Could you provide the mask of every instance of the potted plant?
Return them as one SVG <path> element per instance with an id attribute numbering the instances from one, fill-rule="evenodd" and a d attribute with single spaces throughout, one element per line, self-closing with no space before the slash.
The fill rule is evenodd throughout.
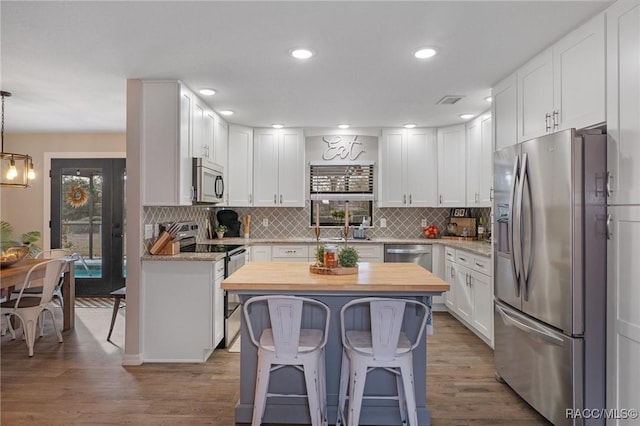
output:
<path id="1" fill-rule="evenodd" d="M 224 233 L 228 230 L 228 227 L 225 225 L 219 225 L 215 227 L 215 231 L 218 238 L 221 239 L 224 237 Z"/>
<path id="2" fill-rule="evenodd" d="M 357 266 L 357 263 L 359 259 L 359 255 L 356 249 L 348 246 L 341 249 L 338 254 L 338 262 L 340 266 L 345 267 L 353 267 Z"/>
<path id="3" fill-rule="evenodd" d="M 17 238 L 13 238 L 13 226 L 8 222 L 4 221 L 0 221 L 0 245 L 3 248 L 7 247 L 24 245 L 29 247 L 29 255 L 32 257 L 36 255 L 42 249 L 34 244 L 39 239 L 41 235 L 39 231 L 32 231 L 24 233 Z"/>

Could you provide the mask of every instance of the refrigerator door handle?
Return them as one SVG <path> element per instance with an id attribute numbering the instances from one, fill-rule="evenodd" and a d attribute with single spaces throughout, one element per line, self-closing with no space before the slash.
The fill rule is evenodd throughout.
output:
<path id="1" fill-rule="evenodd" d="M 525 332 L 531 335 L 534 335 L 550 343 L 554 344 L 558 346 L 564 346 L 564 342 L 562 339 L 558 338 L 552 334 L 540 329 L 532 327 L 523 323 L 519 321 L 513 317 L 503 308 L 500 305 L 496 304 L 496 309 L 505 323 L 512 325 Z"/>
<path id="2" fill-rule="evenodd" d="M 532 264 L 534 242 L 533 240 L 535 235 L 533 217 L 533 203 L 530 198 L 529 207 L 530 233 L 529 238 L 529 258 L 525 261 L 524 249 L 522 246 L 523 242 L 521 240 L 521 271 L 522 281 L 524 288 L 524 300 L 528 302 L 529 296 L 529 276 Z M 531 194 L 529 183 L 529 174 L 528 157 L 527 153 L 524 152 L 521 169 L 520 185 L 521 185 L 519 205 L 520 213 L 520 238 L 521 238 L 523 230 L 522 222 L 524 221 L 523 208 L 523 202 L 525 189 Z"/>
<path id="3" fill-rule="evenodd" d="M 514 277 L 514 281 L 516 297 L 519 298 L 521 289 L 520 284 L 520 239 L 519 231 L 520 225 L 520 221 L 518 220 L 518 226 L 515 226 L 514 219 L 519 219 L 520 215 L 517 200 L 519 181 L 519 168 L 520 170 L 519 156 L 516 156 L 514 160 L 513 172 L 512 174 L 513 180 L 510 197 L 511 201 L 509 212 L 509 217 L 508 230 L 511 248 L 511 264 Z"/>

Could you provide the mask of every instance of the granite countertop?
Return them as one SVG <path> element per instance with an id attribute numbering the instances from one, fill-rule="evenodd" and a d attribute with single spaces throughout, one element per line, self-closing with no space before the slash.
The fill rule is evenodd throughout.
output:
<path id="1" fill-rule="evenodd" d="M 365 240 L 355 239 L 350 239 L 348 244 L 439 244 L 466 251 L 483 256 L 491 256 L 492 252 L 492 244 L 487 242 L 450 240 L 446 239 L 429 239 L 423 238 L 407 239 L 385 238 L 374 238 Z M 228 238 L 198 241 L 199 243 L 220 244 L 234 244 L 250 246 L 260 244 L 314 244 L 316 239 L 307 237 L 292 237 L 290 238 Z M 174 255 L 155 255 L 145 254 L 140 258 L 144 261 L 214 261 L 224 259 L 224 253 L 188 253 L 186 252 Z M 340 240 L 322 241 L 326 243 L 332 242 L 340 244 Z"/>
<path id="2" fill-rule="evenodd" d="M 441 239 L 433 239 L 419 238 L 409 239 L 387 238 L 373 238 L 364 240 L 358 239 L 350 239 L 349 244 L 439 244 L 467 251 L 484 256 L 491 256 L 493 249 L 491 242 L 472 241 Z M 315 243 L 315 238 L 309 237 L 293 237 L 289 238 L 231 238 L 217 239 L 201 241 L 203 243 L 217 243 L 251 245 L 262 244 L 310 244 Z M 339 243 L 342 241 L 336 240 L 329 241 L 320 241 L 326 243 Z"/>

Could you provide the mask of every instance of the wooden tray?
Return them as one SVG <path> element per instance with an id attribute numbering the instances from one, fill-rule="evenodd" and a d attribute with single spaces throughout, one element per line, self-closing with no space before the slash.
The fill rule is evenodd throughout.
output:
<path id="1" fill-rule="evenodd" d="M 322 266 L 318 266 L 312 263 L 309 268 L 310 272 L 315 274 L 326 275 L 350 275 L 358 273 L 358 267 L 342 267 L 330 268 Z"/>

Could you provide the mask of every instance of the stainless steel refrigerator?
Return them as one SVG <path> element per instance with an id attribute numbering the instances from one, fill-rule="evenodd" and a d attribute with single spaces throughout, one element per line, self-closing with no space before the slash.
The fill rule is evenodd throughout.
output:
<path id="1" fill-rule="evenodd" d="M 576 415 L 576 410 L 605 408 L 606 274 L 606 136 L 597 131 L 584 132 L 581 136 L 574 128 L 521 143 L 494 153 L 494 189 L 495 353 L 496 378 L 503 380 L 535 409 L 555 425 L 605 424 L 603 419 L 584 419 L 585 410 Z"/>

